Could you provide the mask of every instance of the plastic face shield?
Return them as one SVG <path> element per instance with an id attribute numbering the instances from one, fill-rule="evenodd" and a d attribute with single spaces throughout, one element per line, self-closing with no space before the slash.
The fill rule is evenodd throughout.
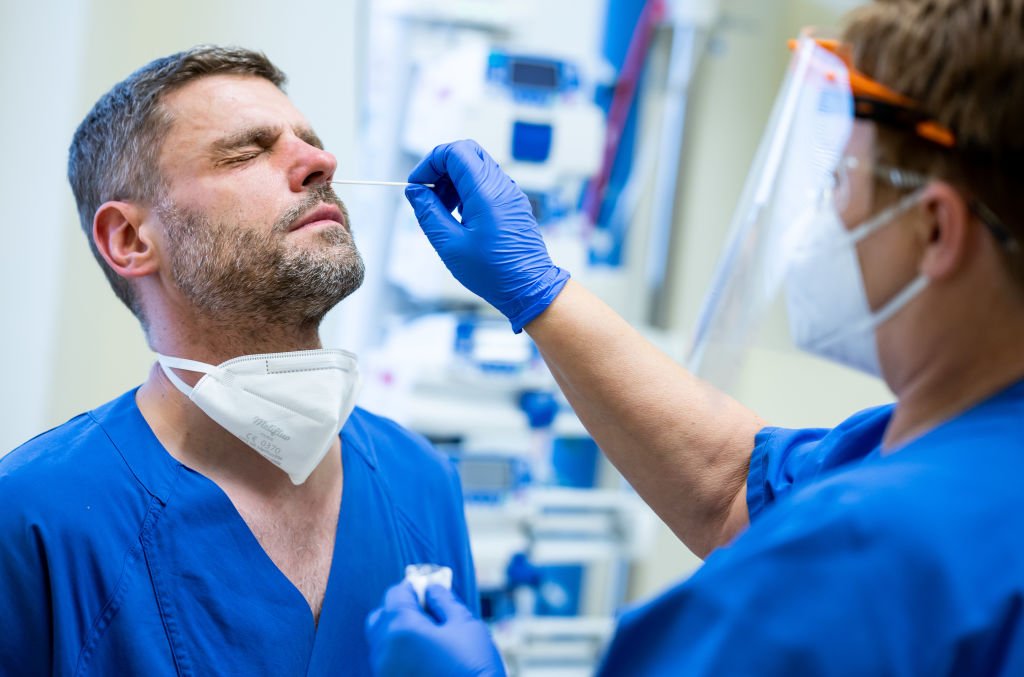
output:
<path id="1" fill-rule="evenodd" d="M 847 62 L 808 31 L 795 44 L 793 56 L 735 213 L 727 243 L 699 317 L 688 363 L 692 372 L 727 391 L 735 385 L 746 356 L 770 309 L 776 304 L 793 257 L 806 250 L 813 233 L 808 232 L 814 215 L 822 207 L 821 200 L 833 200 L 840 214 L 847 210 L 868 157 L 853 146 L 870 147 L 870 143 L 851 143 L 855 124 L 854 99 Z M 852 154 L 861 156 L 861 162 L 843 161 Z"/>

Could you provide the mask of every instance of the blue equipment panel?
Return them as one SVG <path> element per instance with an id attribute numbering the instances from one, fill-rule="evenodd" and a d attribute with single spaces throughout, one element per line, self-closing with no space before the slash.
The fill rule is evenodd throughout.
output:
<path id="1" fill-rule="evenodd" d="M 574 65 L 564 61 L 536 56 L 509 54 L 501 52 L 492 52 L 489 57 L 487 78 L 490 82 L 504 87 L 509 90 L 514 100 L 520 103 L 543 105 L 549 104 L 558 96 L 577 91 L 579 87 L 579 77 Z"/>
<path id="2" fill-rule="evenodd" d="M 543 163 L 548 159 L 552 145 L 553 129 L 550 124 L 541 124 L 518 121 L 514 121 L 512 132 L 512 156 L 515 160 L 520 162 Z"/>

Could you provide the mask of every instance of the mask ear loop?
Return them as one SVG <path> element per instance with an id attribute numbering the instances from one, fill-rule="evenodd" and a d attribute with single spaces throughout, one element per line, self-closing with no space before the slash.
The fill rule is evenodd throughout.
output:
<path id="1" fill-rule="evenodd" d="M 172 371 L 172 368 L 176 368 L 199 373 L 209 374 L 216 368 L 211 365 L 189 359 L 158 355 L 158 361 L 164 374 L 174 386 L 186 396 L 191 397 L 194 388 L 185 383 L 179 376 Z"/>
<path id="2" fill-rule="evenodd" d="M 923 187 L 905 196 L 896 203 L 885 209 L 848 232 L 849 242 L 853 244 L 858 243 L 886 225 L 898 216 L 909 210 L 919 203 L 924 192 Z"/>
<path id="3" fill-rule="evenodd" d="M 827 347 L 850 333 L 860 333 L 874 329 L 882 325 L 924 290 L 930 282 L 927 276 L 919 274 L 913 281 L 875 312 L 870 312 L 869 316 L 855 326 L 836 331 L 820 340 L 820 347 Z M 887 225 L 896 217 L 912 208 L 920 201 L 925 188 L 920 188 L 849 232 L 847 236 L 849 245 L 853 246 L 881 228 Z"/>
<path id="4" fill-rule="evenodd" d="M 886 322 L 927 287 L 930 282 L 929 278 L 923 274 L 919 274 L 913 281 L 873 315 L 873 327 L 878 327 Z"/>

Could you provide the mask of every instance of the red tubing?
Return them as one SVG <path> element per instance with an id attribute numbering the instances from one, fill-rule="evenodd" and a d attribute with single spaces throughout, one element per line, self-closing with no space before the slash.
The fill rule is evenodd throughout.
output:
<path id="1" fill-rule="evenodd" d="M 583 200 L 583 211 L 591 225 L 596 224 L 604 201 L 612 169 L 619 150 L 622 135 L 634 101 L 640 76 L 649 51 L 655 29 L 665 16 L 665 0 L 647 0 L 635 26 L 623 65 L 618 76 L 608 114 L 606 134 L 601 169 L 588 186 Z"/>

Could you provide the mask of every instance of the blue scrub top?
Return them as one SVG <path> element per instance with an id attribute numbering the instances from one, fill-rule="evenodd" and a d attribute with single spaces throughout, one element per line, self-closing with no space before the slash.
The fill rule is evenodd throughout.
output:
<path id="1" fill-rule="evenodd" d="M 751 461 L 747 497 L 752 525 L 731 544 L 714 552 L 694 576 L 648 604 L 625 613 L 602 668 L 602 675 L 1024 675 L 1024 417 L 1024 383 L 1019 383 L 892 452 L 883 455 L 879 446 L 892 412 L 891 405 L 859 413 L 832 430 L 788 430 L 768 427 L 758 435 Z"/>
<path id="2" fill-rule="evenodd" d="M 0 461 L 0 674 L 116 675 L 371 675 L 363 626 L 367 613 L 380 604 L 387 587 L 402 579 L 408 563 L 431 562 L 453 567 L 455 592 L 476 611 L 478 603 L 458 478 L 450 462 L 421 439 L 387 420 L 357 408 L 341 431 L 344 484 L 332 565 L 318 626 L 303 596 L 269 558 L 225 494 L 214 482 L 180 464 L 162 447 L 142 417 L 132 392 L 31 440 Z"/>

